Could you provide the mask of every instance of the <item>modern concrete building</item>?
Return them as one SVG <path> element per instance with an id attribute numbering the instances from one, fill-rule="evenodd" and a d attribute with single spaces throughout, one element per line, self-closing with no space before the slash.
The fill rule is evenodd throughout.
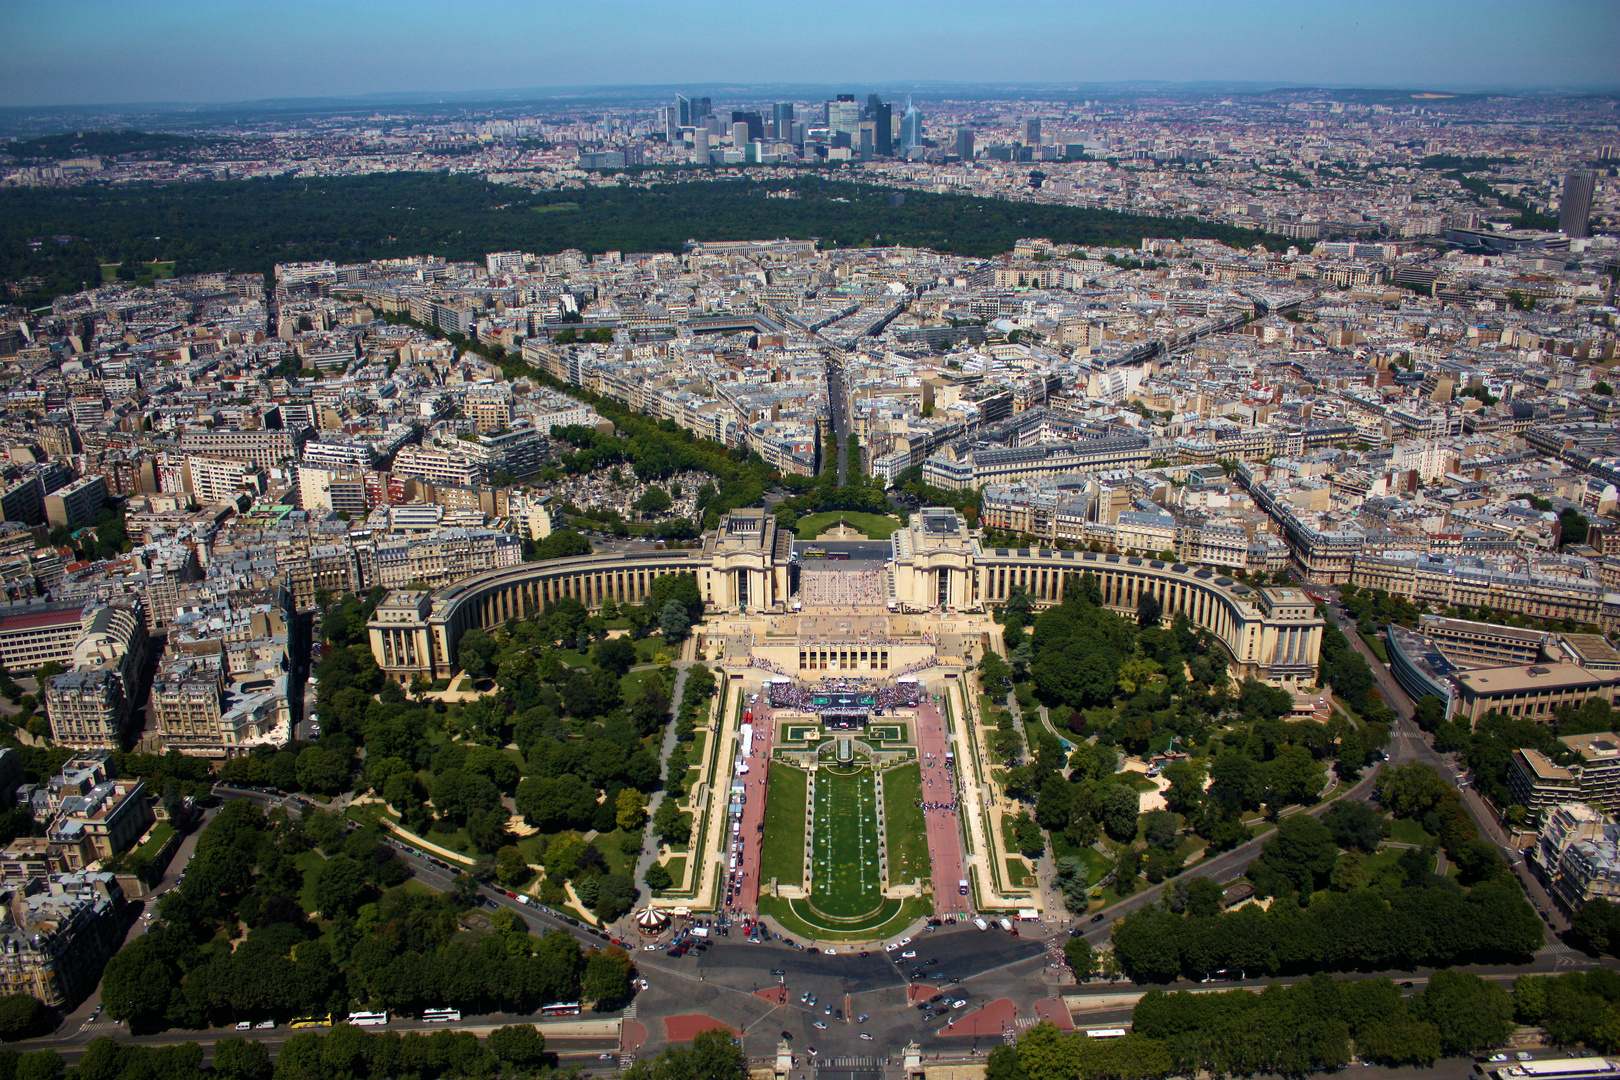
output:
<path id="1" fill-rule="evenodd" d="M 86 606 L 82 601 L 49 602 L 29 601 L 0 605 L 0 661 L 12 672 L 31 672 L 50 660 L 65 664 L 71 661 L 74 647 L 80 636 L 81 618 Z"/>
<path id="2" fill-rule="evenodd" d="M 1551 723 L 1557 709 L 1567 705 L 1580 705 L 1594 697 L 1613 702 L 1620 676 L 1612 673 L 1597 674 L 1568 663 L 1548 663 L 1525 666 L 1509 666 L 1459 671 L 1452 678 L 1458 689 L 1458 717 L 1475 726 L 1486 713 L 1494 711 L 1510 716 Z"/>
<path id="3" fill-rule="evenodd" d="M 89 475 L 44 497 L 46 522 L 53 527 L 71 527 L 87 521 L 94 521 L 102 513 L 108 494 L 104 478 L 99 475 Z"/>
<path id="4" fill-rule="evenodd" d="M 1527 748 L 1513 751 L 1507 780 L 1512 799 L 1534 814 L 1561 803 L 1578 802 L 1600 807 L 1610 812 L 1620 810 L 1620 735 L 1604 733 L 1561 737 L 1560 741 L 1580 758 L 1578 762 L 1568 766 L 1559 765 L 1539 751 Z"/>
<path id="5" fill-rule="evenodd" d="M 1559 213 L 1559 231 L 1569 238 L 1584 238 L 1590 236 L 1590 219 L 1596 184 L 1596 172 L 1585 169 L 1570 169 L 1565 175 Z"/>
<path id="6" fill-rule="evenodd" d="M 1432 615 L 1422 615 L 1418 631 L 1455 662 L 1463 664 L 1530 664 L 1544 658 L 1553 636 L 1550 632 L 1524 629 L 1470 620 L 1451 619 Z"/>

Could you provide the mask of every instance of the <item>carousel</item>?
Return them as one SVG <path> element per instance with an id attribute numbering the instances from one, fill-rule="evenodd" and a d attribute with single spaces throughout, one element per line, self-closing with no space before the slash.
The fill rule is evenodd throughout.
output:
<path id="1" fill-rule="evenodd" d="M 668 928 L 670 921 L 669 916 L 659 909 L 648 907 L 636 913 L 635 918 L 635 923 L 640 934 L 647 937 L 656 937 L 660 935 Z"/>

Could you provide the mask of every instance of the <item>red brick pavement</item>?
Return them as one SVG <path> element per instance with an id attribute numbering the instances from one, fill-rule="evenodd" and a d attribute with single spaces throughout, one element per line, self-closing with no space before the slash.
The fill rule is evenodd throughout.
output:
<path id="1" fill-rule="evenodd" d="M 763 838 L 762 834 L 770 753 L 774 742 L 774 719 L 762 702 L 748 706 L 755 716 L 752 722 L 754 732 L 753 751 L 747 762 L 750 771 L 740 778 L 745 782 L 746 797 L 742 817 L 743 852 L 739 862 L 741 877 L 737 894 L 732 905 L 735 911 L 749 916 L 757 915 L 760 883 L 758 873 Z"/>
<path id="2" fill-rule="evenodd" d="M 970 913 L 971 896 L 964 897 L 959 894 L 959 881 L 965 877 L 957 812 L 941 809 L 925 810 L 927 838 L 932 870 L 935 915 Z M 943 715 L 930 698 L 926 698 L 918 707 L 917 736 L 922 772 L 922 797 L 925 802 L 950 803 L 956 796 L 951 772 L 945 768 L 945 756 L 948 744 Z"/>
<path id="3" fill-rule="evenodd" d="M 1034 1009 L 1037 1015 L 1042 1019 L 1052 1023 L 1062 1031 L 1073 1031 L 1075 1026 L 1070 1011 L 1061 998 L 1054 998 L 1035 1002 Z"/>
<path id="4" fill-rule="evenodd" d="M 982 1008 L 968 1012 L 958 1017 L 944 1029 L 936 1033 L 942 1036 L 1000 1037 L 1010 1030 L 1014 1030 L 1017 1010 L 1013 1000 L 1002 998 L 988 1004 Z"/>
<path id="5" fill-rule="evenodd" d="M 667 1042 L 689 1042 L 699 1033 L 714 1029 L 723 1029 L 734 1035 L 740 1034 L 736 1028 L 703 1014 L 684 1014 L 667 1017 L 663 1021 Z"/>

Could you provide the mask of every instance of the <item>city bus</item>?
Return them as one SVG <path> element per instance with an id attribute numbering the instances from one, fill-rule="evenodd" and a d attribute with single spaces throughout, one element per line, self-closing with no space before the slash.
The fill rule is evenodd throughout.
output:
<path id="1" fill-rule="evenodd" d="M 388 1011 L 361 1011 L 348 1014 L 347 1023 L 357 1026 L 385 1026 L 388 1022 Z"/>
<path id="2" fill-rule="evenodd" d="M 804 558 L 826 558 L 828 553 L 823 549 L 816 547 L 809 547 L 803 553 Z"/>
<path id="3" fill-rule="evenodd" d="M 331 1026 L 330 1016 L 326 1015 L 311 1016 L 296 1018 L 288 1025 L 293 1028 L 306 1028 Z"/>
<path id="4" fill-rule="evenodd" d="M 542 1016 L 557 1016 L 578 1015 L 581 1011 L 580 1001 L 562 1002 L 543 1005 L 540 1011 Z"/>
<path id="5" fill-rule="evenodd" d="M 1105 1028 L 1089 1029 L 1084 1032 L 1086 1037 L 1094 1039 L 1121 1038 L 1128 1034 L 1128 1029 L 1121 1027 L 1115 1028 Z"/>
<path id="6" fill-rule="evenodd" d="M 460 1010 L 448 1008 L 440 1008 L 424 1010 L 420 1019 L 425 1023 L 447 1023 L 458 1022 L 462 1019 Z"/>

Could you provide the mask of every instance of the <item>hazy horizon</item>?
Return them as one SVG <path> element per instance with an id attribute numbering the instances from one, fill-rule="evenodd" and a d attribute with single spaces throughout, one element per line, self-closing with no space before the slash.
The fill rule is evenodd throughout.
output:
<path id="1" fill-rule="evenodd" d="M 226 105 L 316 99 L 465 97 L 721 86 L 883 87 L 1014 86 L 1057 91 L 1074 86 L 1244 84 L 1252 86 L 1586 93 L 1620 89 L 1620 5 L 1609 0 L 1554 0 L 1534 6 L 1490 0 L 1423 5 L 1376 0 L 1357 5 L 1256 0 L 1238 5 L 1179 0 L 1111 0 L 1063 5 L 1017 0 L 942 0 L 923 9 L 832 0 L 804 8 L 702 0 L 675 5 L 609 0 L 585 6 L 522 0 L 481 0 L 451 9 L 425 0 L 285 0 L 268 6 L 169 0 L 132 4 L 109 0 L 12 0 L 0 44 L 0 108 Z"/>

